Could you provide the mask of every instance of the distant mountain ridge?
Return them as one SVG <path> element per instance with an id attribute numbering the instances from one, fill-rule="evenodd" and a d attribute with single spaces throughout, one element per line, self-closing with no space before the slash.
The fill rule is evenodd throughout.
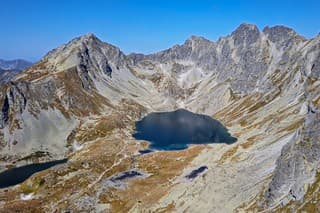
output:
<path id="1" fill-rule="evenodd" d="M 21 59 L 8 60 L 0 59 L 0 69 L 7 70 L 23 70 L 31 66 L 34 63 Z"/>
<path id="2" fill-rule="evenodd" d="M 12 80 L 19 74 L 24 70 L 31 66 L 33 63 L 22 59 L 6 60 L 0 59 L 0 85 L 4 83 L 6 83 Z"/>
<path id="3" fill-rule="evenodd" d="M 10 81 L 16 76 L 21 73 L 21 70 L 8 70 L 0 69 L 0 84 L 9 82 Z"/>

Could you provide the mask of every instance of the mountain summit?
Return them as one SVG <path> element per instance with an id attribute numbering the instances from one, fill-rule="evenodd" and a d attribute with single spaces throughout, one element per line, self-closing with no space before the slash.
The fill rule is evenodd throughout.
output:
<path id="1" fill-rule="evenodd" d="M 214 42 L 201 37 L 192 36 L 183 43 L 153 54 L 134 54 L 126 55 L 118 48 L 102 41 L 92 34 L 81 36 L 51 51 L 44 58 L 0 88 L 0 170 L 26 164 L 67 158 L 68 162 L 36 174 L 18 186 L 0 192 L 0 197 L 6 197 L 0 204 L 0 208 L 19 210 L 31 209 L 43 211 L 126 212 L 163 211 L 219 212 L 278 210 L 279 211 L 316 210 L 319 203 L 320 140 L 319 136 L 320 78 L 320 36 L 308 40 L 285 26 L 265 27 L 262 32 L 254 25 L 245 23 L 230 34 Z M 132 135 L 135 131 L 135 123 L 148 113 L 153 112 L 173 111 L 180 108 L 211 116 L 223 123 L 238 140 L 233 144 L 192 145 L 188 149 L 174 152 L 154 152 L 139 155 L 139 150 L 145 150 L 148 146 L 147 142 L 135 140 Z M 20 201 L 19 197 L 29 197 L 33 199 Z M 185 177 L 196 177 L 191 180 Z"/>

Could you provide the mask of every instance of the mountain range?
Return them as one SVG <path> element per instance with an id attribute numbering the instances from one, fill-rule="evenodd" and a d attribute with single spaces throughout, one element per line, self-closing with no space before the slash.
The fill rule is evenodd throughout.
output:
<path id="1" fill-rule="evenodd" d="M 320 75 L 320 35 L 308 40 L 286 26 L 265 27 L 261 32 L 255 25 L 244 23 L 230 34 L 214 42 L 198 36 L 191 36 L 182 44 L 154 54 L 124 54 L 118 47 L 102 41 L 93 34 L 83 35 L 47 53 L 41 60 L 25 70 L 13 80 L 2 85 L 0 91 L 0 170 L 30 163 L 68 158 L 68 162 L 38 173 L 19 185 L 0 191 L 0 208 L 14 211 L 27 209 L 43 212 L 67 211 L 84 212 L 232 212 L 286 211 L 319 211 L 319 183 L 320 139 L 319 135 Z M 135 122 L 150 112 L 170 111 L 182 108 L 198 113 L 209 115 L 222 122 L 238 140 L 232 144 L 193 145 L 182 151 L 154 152 L 142 155 L 137 151 L 147 148 L 148 143 L 135 140 L 132 136 Z M 198 169 L 205 172 L 195 179 L 189 180 L 185 178 Z M 139 174 L 137 178 L 123 178 L 128 174 Z"/>
<path id="2" fill-rule="evenodd" d="M 8 82 L 14 79 L 14 77 L 18 75 L 23 70 L 31 66 L 32 64 L 32 63 L 21 59 L 13 60 L 6 60 L 0 59 L 0 84 Z"/>
<path id="3" fill-rule="evenodd" d="M 7 70 L 23 70 L 31 66 L 33 64 L 30 62 L 22 59 L 6 60 L 0 59 L 0 69 Z"/>

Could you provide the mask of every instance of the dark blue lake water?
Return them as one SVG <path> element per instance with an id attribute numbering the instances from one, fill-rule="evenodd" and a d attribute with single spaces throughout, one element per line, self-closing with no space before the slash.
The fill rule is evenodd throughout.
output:
<path id="1" fill-rule="evenodd" d="M 191 144 L 225 143 L 230 144 L 236 142 L 236 138 L 231 136 L 227 129 L 223 124 L 207 115 L 198 114 L 182 109 L 171 112 L 167 112 L 151 113 L 136 123 L 136 133 L 132 136 L 139 140 L 145 140 L 151 142 L 149 149 L 164 150 L 181 150 L 187 148 Z"/>
<path id="2" fill-rule="evenodd" d="M 67 159 L 62 159 L 64 160 L 60 160 L 43 163 L 32 164 L 20 167 L 10 169 L 0 173 L 0 188 L 4 188 L 15 185 L 21 183 L 27 179 L 32 175 L 37 172 L 47 169 L 54 166 L 58 164 L 65 163 L 67 162 Z"/>

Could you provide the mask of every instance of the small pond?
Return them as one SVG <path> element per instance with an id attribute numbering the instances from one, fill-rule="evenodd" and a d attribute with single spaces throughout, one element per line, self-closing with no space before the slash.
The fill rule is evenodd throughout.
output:
<path id="1" fill-rule="evenodd" d="M 44 170 L 45 170 L 58 164 L 65 163 L 67 162 L 67 158 L 62 160 L 58 160 L 44 163 L 40 163 L 32 164 L 20 167 L 9 169 L 1 173 L 0 174 L 0 188 L 4 188 L 15 185 L 21 183 L 27 179 L 32 175 L 37 172 Z"/>
<path id="2" fill-rule="evenodd" d="M 181 150 L 187 148 L 191 144 L 198 144 L 221 143 L 231 144 L 237 141 L 237 138 L 231 136 L 227 129 L 223 124 L 209 116 L 200 114 L 193 113 L 184 109 L 180 109 L 172 112 L 161 112 L 151 113 L 136 123 L 136 132 L 132 136 L 138 140 L 145 140 L 152 143 L 146 153 L 150 150 Z"/>

